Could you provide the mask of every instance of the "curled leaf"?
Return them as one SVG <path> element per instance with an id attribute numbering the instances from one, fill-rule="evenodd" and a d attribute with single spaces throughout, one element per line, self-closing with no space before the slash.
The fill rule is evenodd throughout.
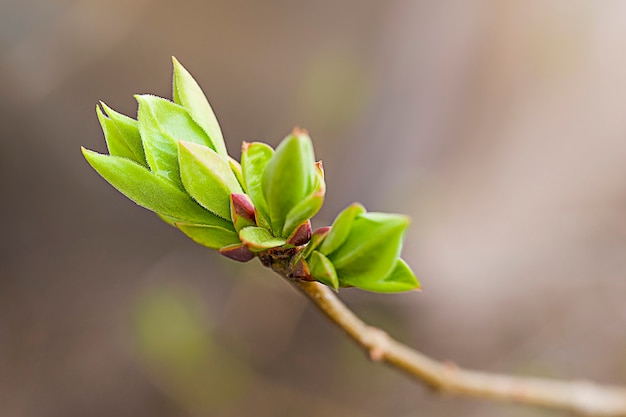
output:
<path id="1" fill-rule="evenodd" d="M 302 131 L 294 130 L 294 132 L 280 143 L 265 169 L 262 180 L 264 197 L 268 207 L 271 226 L 274 235 L 284 237 L 284 228 L 288 212 L 299 203 L 313 191 L 316 177 L 315 161 L 312 143 L 308 135 Z"/>

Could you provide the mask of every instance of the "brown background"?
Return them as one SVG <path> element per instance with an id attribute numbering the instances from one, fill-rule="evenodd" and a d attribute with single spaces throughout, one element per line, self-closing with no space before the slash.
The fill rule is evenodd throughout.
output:
<path id="1" fill-rule="evenodd" d="M 238 157 L 241 140 L 262 140 L 274 145 L 295 125 L 309 129 L 327 172 L 328 199 L 315 225 L 327 225 L 340 209 L 356 200 L 373 210 L 403 212 L 414 218 L 403 253 L 424 284 L 424 292 L 389 296 L 343 289 L 339 295 L 362 316 L 434 357 L 485 370 L 554 377 L 589 378 L 608 383 L 626 384 L 626 23 L 626 3 L 611 1 L 370 1 L 300 1 L 0 0 L 0 211 L 3 220 L 0 265 L 0 416 L 130 416 L 539 416 L 556 414 L 538 410 L 435 395 L 398 373 L 371 363 L 286 284 L 254 263 L 240 266 L 196 245 L 113 190 L 87 166 L 78 149 L 81 145 L 104 152 L 104 142 L 93 110 L 98 99 L 131 116 L 137 110 L 132 94 L 149 92 L 170 98 L 171 56 L 176 55 L 204 87 L 221 122 L 229 150 Z"/>

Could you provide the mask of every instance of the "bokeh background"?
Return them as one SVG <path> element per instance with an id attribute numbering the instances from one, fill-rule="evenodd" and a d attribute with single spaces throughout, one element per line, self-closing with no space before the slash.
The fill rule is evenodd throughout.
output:
<path id="1" fill-rule="evenodd" d="M 451 0 L 442 1 L 374 0 L 318 1 L 2 0 L 0 6 L 0 211 L 3 217 L 0 263 L 0 416 L 151 416 L 549 416 L 561 413 L 438 395 L 398 373 L 370 361 L 287 284 L 255 263 L 240 266 L 196 245 L 112 189 L 83 160 L 78 147 L 106 150 L 94 109 L 99 99 L 125 114 L 135 115 L 134 93 L 171 94 L 171 55 L 175 55 L 193 74 L 209 96 L 224 131 L 228 148 L 238 159 L 241 140 L 263 140 L 275 146 L 295 125 L 308 128 L 327 171 L 328 200 L 314 225 L 327 225 L 344 206 L 358 200 L 372 210 L 408 213 L 414 218 L 403 253 L 423 283 L 424 292 L 388 296 L 343 289 L 339 295 L 362 317 L 435 358 L 489 371 L 626 383 L 626 2 L 581 0 L 545 1 Z"/>

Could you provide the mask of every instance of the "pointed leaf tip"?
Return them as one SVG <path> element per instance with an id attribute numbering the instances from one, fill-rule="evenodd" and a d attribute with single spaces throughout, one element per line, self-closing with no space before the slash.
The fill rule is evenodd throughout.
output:
<path id="1" fill-rule="evenodd" d="M 173 68 L 173 93 L 174 101 L 184 107 L 194 121 L 208 136 L 212 144 L 212 148 L 219 154 L 224 157 L 228 156 L 223 137 L 222 132 L 216 117 L 204 93 L 198 83 L 177 59 L 172 56 Z"/>

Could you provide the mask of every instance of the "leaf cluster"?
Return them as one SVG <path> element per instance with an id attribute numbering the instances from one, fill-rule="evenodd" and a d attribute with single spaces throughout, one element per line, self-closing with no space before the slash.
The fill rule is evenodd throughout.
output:
<path id="1" fill-rule="evenodd" d="M 341 211 L 331 226 L 312 231 L 310 219 L 319 211 L 324 201 L 326 185 L 321 161 L 316 161 L 312 142 L 306 130 L 294 129 L 275 149 L 262 142 L 243 143 L 241 163 L 228 155 L 221 130 L 213 111 L 201 88 L 188 71 L 174 57 L 173 101 L 151 95 L 137 95 L 138 108 L 136 120 L 121 114 L 102 103 L 95 109 L 104 134 L 109 154 L 100 154 L 83 148 L 83 154 L 92 167 L 114 187 L 137 204 L 154 212 L 196 242 L 235 260 L 244 262 L 259 257 L 263 263 L 295 279 L 316 280 L 336 289 L 351 286 L 378 292 L 397 292 L 418 289 L 419 284 L 409 266 L 399 257 L 409 219 L 402 215 L 367 212 L 358 202 Z"/>

